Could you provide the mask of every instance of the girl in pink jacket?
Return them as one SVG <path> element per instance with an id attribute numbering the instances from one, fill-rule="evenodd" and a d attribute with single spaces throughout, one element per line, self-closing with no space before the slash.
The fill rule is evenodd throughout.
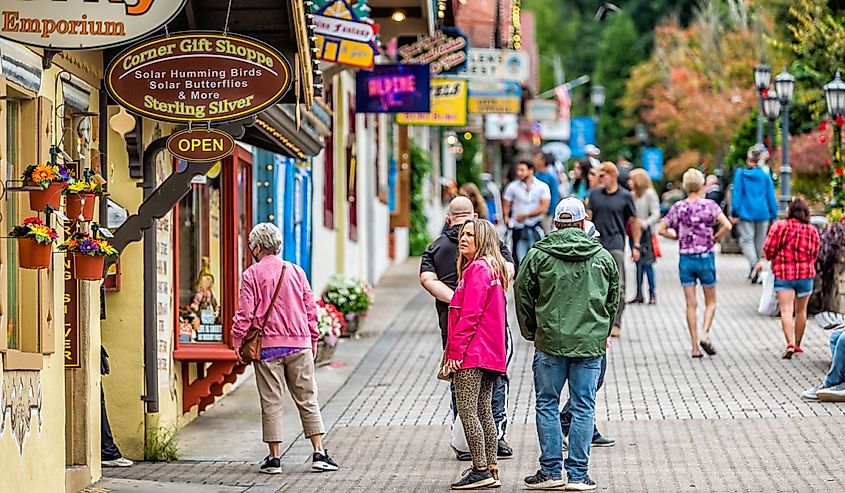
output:
<path id="1" fill-rule="evenodd" d="M 500 485 L 496 466 L 498 438 L 491 407 L 493 388 L 498 377 L 506 371 L 506 352 L 505 333 L 507 273 L 500 251 L 498 235 L 493 225 L 485 220 L 470 220 L 465 223 L 459 236 L 458 284 L 450 304 L 448 334 L 445 357 L 446 373 L 453 373 L 458 413 L 462 421 L 473 461 L 473 467 L 459 480 L 451 485 L 453 489 L 472 489 Z"/>

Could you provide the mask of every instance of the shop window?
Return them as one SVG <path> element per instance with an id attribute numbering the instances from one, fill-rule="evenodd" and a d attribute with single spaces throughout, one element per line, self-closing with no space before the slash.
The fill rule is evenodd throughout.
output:
<path id="1" fill-rule="evenodd" d="M 20 340 L 21 336 L 18 324 L 18 293 L 19 287 L 17 251 L 17 243 L 12 240 L 5 240 L 5 256 L 4 263 L 6 267 L 6 301 L 3 307 L 6 325 L 6 346 L 10 349 L 21 349 Z M 4 160 L 6 178 L 14 180 L 20 173 L 20 167 L 18 163 L 20 127 L 20 104 L 16 102 L 6 102 L 6 140 L 4 145 L 6 153 Z M 16 223 L 19 198 L 17 193 L 8 193 L 3 211 L 4 224 L 3 231 L 8 231 Z"/>

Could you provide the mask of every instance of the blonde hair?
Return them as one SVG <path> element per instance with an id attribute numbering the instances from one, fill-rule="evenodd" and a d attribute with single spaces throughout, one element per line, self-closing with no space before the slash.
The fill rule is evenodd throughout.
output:
<path id="1" fill-rule="evenodd" d="M 705 178 L 702 172 L 694 168 L 690 168 L 684 173 L 682 182 L 684 190 L 688 193 L 696 193 L 701 190 L 705 182 Z"/>
<path id="2" fill-rule="evenodd" d="M 640 168 L 630 170 L 629 177 L 633 184 L 633 189 L 635 197 L 642 197 L 648 189 L 653 188 L 653 184 L 651 179 L 647 172 Z"/>
<path id="3" fill-rule="evenodd" d="M 486 203 L 482 194 L 477 186 L 473 182 L 468 182 L 461 185 L 459 189 L 459 195 L 466 197 L 472 202 L 474 211 L 480 218 L 486 218 L 488 214 Z"/>
<path id="4" fill-rule="evenodd" d="M 500 241 L 498 234 L 495 228 L 489 221 L 482 219 L 473 219 L 466 222 L 461 229 L 460 236 L 468 225 L 472 225 L 474 229 L 475 241 L 477 249 L 475 258 L 484 258 L 493 267 L 494 271 L 500 278 L 504 289 L 508 290 L 508 276 L 504 258 L 501 254 Z M 475 259 L 465 259 L 463 255 L 459 255 L 457 262 L 458 283 L 461 280 L 465 266 L 470 261 Z"/>

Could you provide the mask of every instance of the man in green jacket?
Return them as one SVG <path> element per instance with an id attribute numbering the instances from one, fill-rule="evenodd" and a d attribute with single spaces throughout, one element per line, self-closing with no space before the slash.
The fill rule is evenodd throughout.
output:
<path id="1" fill-rule="evenodd" d="M 613 256 L 584 232 L 586 213 L 583 203 L 575 197 L 561 200 L 555 210 L 554 222 L 558 229 L 534 245 L 521 264 L 515 284 L 516 307 L 521 333 L 527 340 L 534 341 L 535 351 L 533 365 L 536 400 L 536 419 L 541 451 L 540 469 L 535 475 L 525 478 L 525 486 L 530 489 L 545 489 L 566 486 L 566 490 L 583 491 L 596 489 L 596 484 L 588 476 L 589 453 L 594 429 L 595 397 L 607 341 L 620 300 L 619 275 Z M 565 464 L 562 456 L 563 436 L 559 411 L 562 388 L 568 380 L 572 417 L 569 439 L 569 452 Z M 561 474 L 565 466 L 568 478 L 565 482 Z"/>

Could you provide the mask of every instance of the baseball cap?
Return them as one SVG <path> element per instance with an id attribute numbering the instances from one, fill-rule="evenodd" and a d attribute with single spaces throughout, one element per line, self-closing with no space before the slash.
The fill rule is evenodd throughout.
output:
<path id="1" fill-rule="evenodd" d="M 573 197 L 568 197 L 560 201 L 555 208 L 554 221 L 565 224 L 572 223 L 576 223 L 586 219 L 586 211 L 583 203 L 580 199 Z"/>
<path id="2" fill-rule="evenodd" d="M 583 229 L 586 234 L 592 238 L 597 239 L 601 236 L 599 231 L 596 229 L 595 224 L 591 221 L 585 219 Z"/>
<path id="3" fill-rule="evenodd" d="M 591 155 L 600 156 L 600 149 L 596 146 L 592 144 L 587 144 L 584 149 L 586 154 Z"/>

